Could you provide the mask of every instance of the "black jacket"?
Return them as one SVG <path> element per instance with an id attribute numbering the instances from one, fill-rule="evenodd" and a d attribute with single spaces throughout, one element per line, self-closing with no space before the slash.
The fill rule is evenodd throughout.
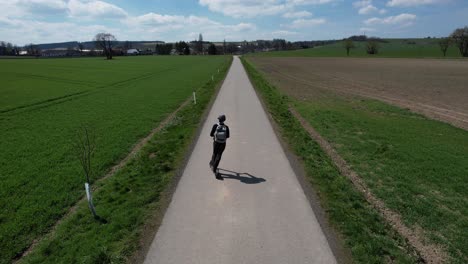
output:
<path id="1" fill-rule="evenodd" d="M 219 124 L 214 124 L 210 133 L 210 136 L 213 137 L 214 137 L 214 134 Z M 223 124 L 226 128 L 226 138 L 229 138 L 230 136 L 229 127 L 227 125 Z"/>

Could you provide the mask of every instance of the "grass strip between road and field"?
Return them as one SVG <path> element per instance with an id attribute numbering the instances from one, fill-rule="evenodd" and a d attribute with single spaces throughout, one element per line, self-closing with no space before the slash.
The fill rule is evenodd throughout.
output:
<path id="1" fill-rule="evenodd" d="M 162 217 L 176 183 L 182 171 L 180 167 L 185 165 L 187 153 L 194 141 L 201 122 L 213 97 L 226 75 L 232 60 L 231 58 L 222 67 L 219 73 L 214 76 L 214 81 L 210 81 L 197 91 L 197 105 L 189 104 L 182 108 L 174 118 L 143 147 L 141 151 L 113 176 L 100 182 L 93 196 L 97 213 L 101 219 L 97 221 L 92 217 L 85 201 L 79 203 L 76 212 L 63 221 L 57 228 L 54 233 L 41 241 L 33 252 L 19 262 L 24 263 L 126 263 L 140 248 L 142 238 L 156 215 Z"/>
<path id="2" fill-rule="evenodd" d="M 423 243 L 423 247 L 417 247 L 427 256 L 434 256 L 426 259 L 430 262 L 438 259 L 447 263 L 468 263 L 468 241 L 465 236 L 468 231 L 467 183 L 468 159 L 468 136 L 467 131 L 439 121 L 429 119 L 421 115 L 375 100 L 358 97 L 325 96 L 306 100 L 293 100 L 294 107 L 307 122 L 327 141 L 333 146 L 336 151 L 360 177 L 373 195 L 384 203 L 385 207 L 401 216 L 402 223 Z"/>
<path id="3" fill-rule="evenodd" d="M 402 222 L 402 216 L 386 207 L 384 202 L 373 194 L 363 180 L 336 151 L 331 144 L 327 141 L 296 111 L 294 107 L 290 106 L 290 111 L 295 118 L 300 122 L 302 126 L 316 142 L 318 142 L 321 147 L 333 161 L 342 175 L 346 176 L 353 184 L 356 190 L 357 190 L 364 196 L 368 203 L 372 205 L 384 218 L 393 228 L 399 234 L 408 241 L 411 246 L 415 249 L 419 257 L 426 263 L 443 263 L 446 258 L 445 252 L 437 245 L 424 243 L 424 238 L 420 232 L 417 232 L 408 227 Z"/>
<path id="4" fill-rule="evenodd" d="M 245 68 L 255 88 L 260 95 L 272 118 L 279 128 L 280 133 L 295 154 L 299 157 L 303 164 L 306 172 L 307 178 L 320 198 L 322 207 L 326 210 L 330 222 L 343 238 L 346 246 L 351 252 L 354 263 L 382 263 L 386 262 L 407 263 L 413 263 L 418 262 L 417 255 L 405 240 L 394 231 L 391 227 L 354 187 L 349 179 L 342 175 L 332 161 L 321 148 L 318 143 L 311 138 L 307 132 L 289 111 L 290 98 L 280 93 L 278 89 L 268 83 L 264 77 L 246 60 L 242 59 Z"/>

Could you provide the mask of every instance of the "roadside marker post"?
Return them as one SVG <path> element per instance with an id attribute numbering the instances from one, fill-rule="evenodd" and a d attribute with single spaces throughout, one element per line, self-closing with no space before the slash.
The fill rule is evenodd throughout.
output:
<path id="1" fill-rule="evenodd" d="M 87 198 L 89 207 L 94 217 L 98 216 L 96 214 L 96 213 L 94 205 L 92 200 L 92 196 L 91 189 L 88 182 L 86 182 L 85 185 L 86 196 Z"/>
<path id="2" fill-rule="evenodd" d="M 194 90 L 193 95 L 193 99 L 195 105 L 196 103 L 196 93 Z"/>
<path id="3" fill-rule="evenodd" d="M 213 80 L 211 81 L 214 81 L 214 77 L 213 74 L 211 79 Z"/>

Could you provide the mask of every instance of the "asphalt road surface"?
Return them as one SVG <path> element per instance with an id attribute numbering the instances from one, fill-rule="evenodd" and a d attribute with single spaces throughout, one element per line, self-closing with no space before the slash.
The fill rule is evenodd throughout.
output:
<path id="1" fill-rule="evenodd" d="M 249 263 L 336 263 L 336 260 L 310 205 L 297 179 L 239 59 L 235 57 L 226 79 L 210 112 L 201 134 L 178 185 L 158 232 L 153 241 L 144 263 L 183 264 L 187 263 L 212 264 L 231 263 L 236 264 Z M 230 136 L 219 167 L 224 180 L 217 180 L 209 167 L 213 144 L 209 133 L 219 114 L 225 114 L 227 118 L 226 123 L 230 128 Z"/>

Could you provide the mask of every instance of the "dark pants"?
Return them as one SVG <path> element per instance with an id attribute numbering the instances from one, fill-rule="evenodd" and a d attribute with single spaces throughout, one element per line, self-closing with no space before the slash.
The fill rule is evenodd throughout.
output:
<path id="1" fill-rule="evenodd" d="M 217 169 L 220 161 L 221 159 L 222 154 L 225 149 L 226 145 L 226 143 L 219 143 L 214 141 L 213 144 L 213 154 L 210 163 L 213 167 L 213 171 L 216 172 Z"/>

